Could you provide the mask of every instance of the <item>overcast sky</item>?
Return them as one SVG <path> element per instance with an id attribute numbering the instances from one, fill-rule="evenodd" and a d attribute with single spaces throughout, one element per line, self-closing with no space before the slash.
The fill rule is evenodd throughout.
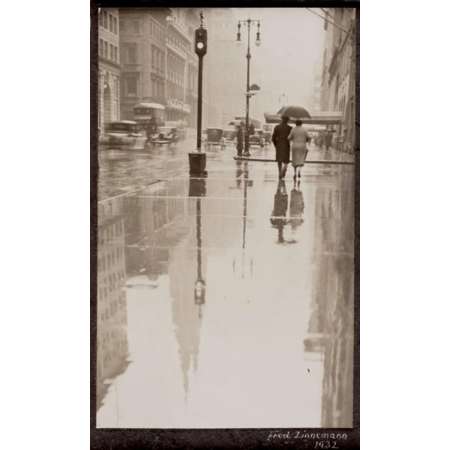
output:
<path id="1" fill-rule="evenodd" d="M 275 112 L 280 106 L 280 97 L 283 93 L 287 96 L 289 104 L 306 105 L 313 90 L 314 65 L 321 62 L 324 36 L 323 20 L 304 8 L 235 8 L 233 12 L 238 20 L 249 18 L 261 20 L 261 47 L 255 47 L 256 28 L 253 29 L 251 39 L 252 50 L 251 73 L 251 83 L 260 84 L 261 92 L 251 99 L 254 113 Z M 246 43 L 246 30 L 241 37 Z M 246 45 L 242 45 L 242 50 L 244 58 Z M 286 103 L 283 98 L 281 103 Z"/>

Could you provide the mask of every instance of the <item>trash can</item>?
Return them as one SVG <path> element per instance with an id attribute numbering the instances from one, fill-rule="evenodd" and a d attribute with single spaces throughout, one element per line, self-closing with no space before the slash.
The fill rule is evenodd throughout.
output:
<path id="1" fill-rule="evenodd" d="M 206 167 L 206 153 L 196 152 L 191 152 L 193 153 L 189 153 L 189 170 L 191 175 L 205 175 L 206 173 L 205 169 Z"/>

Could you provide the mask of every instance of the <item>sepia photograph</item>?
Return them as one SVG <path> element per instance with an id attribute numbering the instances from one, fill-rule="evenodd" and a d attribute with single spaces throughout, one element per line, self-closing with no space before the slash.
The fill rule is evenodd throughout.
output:
<path id="1" fill-rule="evenodd" d="M 269 449 L 288 441 L 297 448 L 359 448 L 359 411 L 358 283 L 359 45 L 359 5 L 329 8 L 307 7 L 95 7 L 92 15 L 95 40 L 92 44 L 96 72 L 93 161 L 91 174 L 95 198 L 93 220 L 95 263 L 93 267 L 92 332 L 94 423 L 97 431 L 258 429 Z"/>
<path id="2" fill-rule="evenodd" d="M 449 216 L 445 135 L 448 119 L 450 66 L 446 62 L 448 15 L 443 4 L 437 9 L 418 3 L 347 0 L 92 0 L 87 4 L 53 0 L 25 1 L 2 4 L 3 21 L 0 31 L 5 69 L 2 73 L 3 168 L 2 273 L 2 449 L 64 450 L 329 450 L 440 449 L 447 446 L 440 430 L 447 426 L 450 370 L 448 362 L 448 294 Z"/>

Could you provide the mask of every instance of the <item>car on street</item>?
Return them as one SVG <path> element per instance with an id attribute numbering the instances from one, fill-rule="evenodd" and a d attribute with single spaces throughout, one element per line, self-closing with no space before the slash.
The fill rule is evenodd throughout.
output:
<path id="1" fill-rule="evenodd" d="M 123 120 L 121 121 L 114 121 L 107 124 L 106 123 L 104 135 L 100 137 L 99 141 L 101 148 L 108 149 L 135 150 L 143 150 L 145 146 L 146 137 L 140 125 L 136 121 Z"/>
<path id="2" fill-rule="evenodd" d="M 179 138 L 176 127 L 170 126 L 165 126 L 163 127 L 158 127 L 158 131 L 151 139 L 151 143 L 154 145 L 169 145 L 178 142 Z"/>
<path id="3" fill-rule="evenodd" d="M 181 140 L 186 139 L 187 132 L 186 128 L 182 122 L 183 121 L 168 121 L 165 123 L 165 127 L 168 127 L 176 129 L 176 134 L 178 139 Z"/>
<path id="4" fill-rule="evenodd" d="M 249 142 L 250 146 L 258 146 L 262 148 L 264 147 L 265 143 L 264 137 L 262 129 L 255 129 L 255 133 L 249 136 Z"/>

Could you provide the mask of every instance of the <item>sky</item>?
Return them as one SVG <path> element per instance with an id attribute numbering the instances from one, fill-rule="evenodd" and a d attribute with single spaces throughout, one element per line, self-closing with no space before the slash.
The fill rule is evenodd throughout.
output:
<path id="1" fill-rule="evenodd" d="M 306 105 L 312 93 L 313 87 L 314 65 L 320 64 L 323 50 L 324 35 L 323 20 L 304 8 L 235 8 L 233 11 L 236 19 L 247 19 L 248 17 L 261 20 L 261 47 L 255 46 L 256 28 L 253 29 L 251 37 L 251 51 L 252 55 L 251 66 L 251 83 L 257 83 L 261 88 L 261 92 L 252 98 L 253 112 L 276 112 L 284 103 Z M 242 38 L 246 40 L 246 30 Z"/>

